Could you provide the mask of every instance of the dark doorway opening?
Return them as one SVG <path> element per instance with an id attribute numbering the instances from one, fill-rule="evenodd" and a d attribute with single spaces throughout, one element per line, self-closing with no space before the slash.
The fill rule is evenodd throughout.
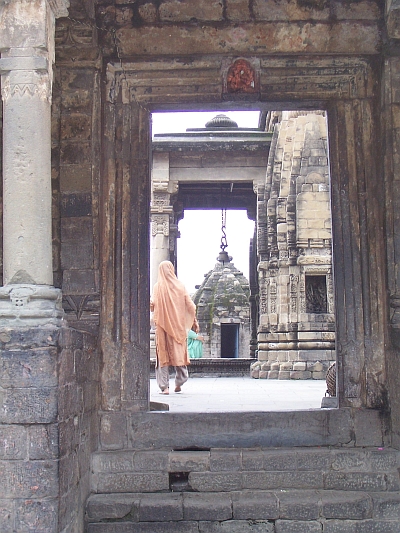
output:
<path id="1" fill-rule="evenodd" d="M 221 358 L 238 358 L 239 340 L 239 324 L 225 324 L 221 323 Z"/>

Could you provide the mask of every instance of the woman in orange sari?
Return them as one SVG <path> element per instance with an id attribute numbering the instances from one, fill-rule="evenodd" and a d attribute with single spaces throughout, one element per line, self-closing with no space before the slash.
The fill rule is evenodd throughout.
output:
<path id="1" fill-rule="evenodd" d="M 162 261 L 159 266 L 157 282 L 154 287 L 150 305 L 156 329 L 155 337 L 156 345 L 156 378 L 162 394 L 169 394 L 169 366 L 174 366 L 176 371 L 175 384 L 175 392 L 180 392 L 182 386 L 188 379 L 187 365 L 190 364 L 187 348 L 187 333 L 194 321 L 196 308 L 183 284 L 176 277 L 173 264 L 169 261 Z"/>

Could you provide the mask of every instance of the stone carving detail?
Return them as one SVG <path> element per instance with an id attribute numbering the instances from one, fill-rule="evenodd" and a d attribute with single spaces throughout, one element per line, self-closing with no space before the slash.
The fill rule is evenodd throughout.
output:
<path id="1" fill-rule="evenodd" d="M 297 313 L 297 295 L 298 287 L 299 277 L 300 276 L 291 274 L 290 277 L 290 309 L 291 313 Z"/>
<path id="2" fill-rule="evenodd" d="M 165 207 L 169 205 L 169 195 L 165 194 L 160 194 L 154 193 L 156 194 L 153 194 L 152 206 L 160 208 L 161 207 Z"/>
<path id="3" fill-rule="evenodd" d="M 256 76 L 255 71 L 251 64 L 246 59 L 237 59 L 228 70 L 227 79 L 227 89 L 228 93 L 252 93 L 256 92 Z"/>
<path id="4" fill-rule="evenodd" d="M 268 312 L 268 291 L 269 279 L 265 279 L 263 276 L 260 281 L 260 294 L 259 299 L 260 297 L 260 313 L 265 316 Z"/>
<path id="5" fill-rule="evenodd" d="M 157 234 L 161 234 L 165 236 L 169 236 L 170 231 L 169 218 L 168 216 L 153 216 L 152 219 L 152 235 L 153 237 L 157 235 Z"/>
<path id="6" fill-rule="evenodd" d="M 276 313 L 277 311 L 277 284 L 275 280 L 271 280 L 270 283 L 270 288 L 269 292 L 270 298 L 270 312 L 272 313 Z"/>
<path id="7" fill-rule="evenodd" d="M 328 312 L 330 313 L 334 313 L 335 308 L 334 301 L 334 294 L 333 277 L 332 272 L 333 271 L 329 270 L 326 275 L 327 291 Z"/>
<path id="8" fill-rule="evenodd" d="M 40 100 L 50 102 L 51 100 L 51 91 L 50 84 L 49 80 L 41 83 L 19 83 L 11 84 L 8 76 L 3 76 L 3 81 L 5 77 L 6 81 L 2 83 L 3 85 L 1 93 L 4 103 L 12 97 L 31 97 L 37 96 Z"/>
<path id="9" fill-rule="evenodd" d="M 60 290 L 49 286 L 21 284 L 22 285 L 7 285 L 0 288 L 0 326 L 16 324 L 17 325 L 27 325 L 31 326 L 49 324 L 56 325 L 60 325 L 64 315 L 62 307 L 62 298 Z"/>

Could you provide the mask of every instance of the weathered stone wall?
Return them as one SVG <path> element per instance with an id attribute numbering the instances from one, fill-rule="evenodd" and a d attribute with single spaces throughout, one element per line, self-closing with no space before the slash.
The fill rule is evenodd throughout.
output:
<path id="1" fill-rule="evenodd" d="M 392 419 L 393 442 L 398 448 L 400 445 L 400 391 L 398 378 L 400 371 L 400 364 L 398 355 L 400 348 L 400 287 L 399 270 L 398 266 L 400 258 L 399 224 L 400 200 L 399 192 L 400 169 L 398 156 L 400 148 L 400 96 L 397 88 L 400 78 L 400 56 L 388 58 L 385 62 L 383 71 L 382 98 L 382 129 L 385 137 L 383 143 L 385 154 L 384 171 L 386 186 L 386 220 L 388 267 L 388 286 L 390 297 L 390 344 L 388 343 L 388 355 L 387 359 L 389 392 L 387 408 L 391 409 Z"/>
<path id="2" fill-rule="evenodd" d="M 90 453 L 96 449 L 98 440 L 97 415 L 99 392 L 99 360 L 94 336 L 66 329 L 42 328 L 2 329 L 0 333 L 0 467 L 3 481 L 0 488 L 0 528 L 3 533 L 11 533 L 15 531 L 82 531 L 83 517 L 83 505 L 89 493 Z"/>
<path id="3" fill-rule="evenodd" d="M 97 71 L 91 67 L 72 68 L 60 66 L 56 71 L 52 113 L 52 139 L 53 159 L 52 174 L 54 206 L 53 211 L 53 264 L 56 286 L 61 287 L 63 292 L 63 304 L 70 326 L 96 333 L 99 325 L 99 232 L 98 223 L 99 181 L 98 126 L 100 119 L 98 112 L 99 96 L 99 84 Z"/>
<path id="4" fill-rule="evenodd" d="M 59 488 L 60 492 L 59 529 L 60 533 L 82 532 L 85 502 L 90 492 L 91 453 L 97 449 L 99 432 L 98 421 L 100 369 L 100 362 L 96 338 L 89 334 L 70 329 L 63 329 L 60 338 L 60 351 L 58 363 L 59 385 L 58 414 L 59 438 Z"/>

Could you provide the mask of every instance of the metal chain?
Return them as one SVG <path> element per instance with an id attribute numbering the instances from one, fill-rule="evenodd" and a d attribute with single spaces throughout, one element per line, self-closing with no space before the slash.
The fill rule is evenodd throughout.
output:
<path id="1" fill-rule="evenodd" d="M 224 252 L 225 250 L 228 246 L 226 234 L 226 209 L 222 209 L 221 212 L 222 225 L 221 228 L 222 233 L 220 249 Z"/>

